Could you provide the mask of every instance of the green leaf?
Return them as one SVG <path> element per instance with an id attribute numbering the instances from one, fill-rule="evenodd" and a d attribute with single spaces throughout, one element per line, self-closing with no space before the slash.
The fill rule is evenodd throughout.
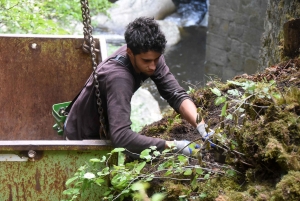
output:
<path id="1" fill-rule="evenodd" d="M 209 179 L 210 178 L 210 174 L 205 174 L 204 179 Z"/>
<path id="2" fill-rule="evenodd" d="M 244 87 L 242 87 L 243 89 L 251 94 L 253 94 L 256 87 L 256 84 L 254 82 L 250 81 L 247 81 L 244 83 Z"/>
<path id="3" fill-rule="evenodd" d="M 230 80 L 227 80 L 227 83 L 239 86 L 244 86 L 244 84 L 242 83 Z"/>
<path id="4" fill-rule="evenodd" d="M 279 99 L 278 100 L 282 98 L 281 94 L 278 93 L 274 93 L 273 91 L 272 95 L 275 99 Z"/>
<path id="5" fill-rule="evenodd" d="M 123 153 L 119 153 L 118 156 L 118 163 L 119 167 L 120 165 L 124 165 L 126 157 L 127 156 Z"/>
<path id="6" fill-rule="evenodd" d="M 236 89 L 232 89 L 234 90 L 228 90 L 227 93 L 234 96 L 239 96 L 242 94 Z"/>
<path id="7" fill-rule="evenodd" d="M 116 148 L 112 150 L 111 153 L 117 153 L 125 151 L 125 149 L 123 148 Z"/>
<path id="8" fill-rule="evenodd" d="M 149 175 L 145 178 L 145 181 L 149 181 L 148 182 L 153 180 L 154 176 L 153 174 Z"/>
<path id="9" fill-rule="evenodd" d="M 154 151 L 153 154 L 155 156 L 160 156 L 162 154 L 158 151 Z"/>
<path id="10" fill-rule="evenodd" d="M 207 194 L 205 193 L 202 193 L 198 196 L 202 199 L 207 197 Z"/>
<path id="11" fill-rule="evenodd" d="M 151 151 L 152 150 L 156 150 L 157 148 L 157 146 L 150 146 Z"/>
<path id="12" fill-rule="evenodd" d="M 203 173 L 203 169 L 201 168 L 196 168 L 196 173 L 200 175 L 204 174 Z"/>
<path id="13" fill-rule="evenodd" d="M 92 159 L 90 159 L 90 162 L 96 163 L 101 162 L 101 160 L 96 158 Z M 104 157 L 105 157 L 105 156 L 104 155 Z"/>
<path id="14" fill-rule="evenodd" d="M 236 174 L 237 173 L 233 170 L 230 169 L 226 171 L 226 174 L 231 177 L 235 176 Z"/>
<path id="15" fill-rule="evenodd" d="M 217 106 L 225 102 L 226 101 L 226 97 L 224 96 L 219 96 L 221 97 L 217 97 L 215 100 L 215 105 Z"/>
<path id="16" fill-rule="evenodd" d="M 164 199 L 166 195 L 163 193 L 156 193 L 151 197 L 151 201 L 163 201 L 163 199 Z"/>
<path id="17" fill-rule="evenodd" d="M 71 183 L 77 179 L 78 179 L 77 175 L 76 177 L 69 178 L 66 182 L 66 186 L 67 186 Z"/>
<path id="18" fill-rule="evenodd" d="M 184 175 L 191 175 L 192 173 L 192 169 L 188 168 L 184 171 Z"/>
<path id="19" fill-rule="evenodd" d="M 226 116 L 226 119 L 232 120 L 233 119 L 233 115 L 231 114 L 230 114 Z"/>
<path id="20" fill-rule="evenodd" d="M 228 102 L 225 102 L 224 106 L 222 107 L 221 116 L 224 116 L 225 117 L 227 113 L 226 110 L 227 110 Z"/>
<path id="21" fill-rule="evenodd" d="M 263 92 L 267 94 L 269 92 L 269 88 L 265 87 L 263 88 Z"/>
<path id="22" fill-rule="evenodd" d="M 221 97 L 221 91 L 217 88 L 210 88 L 210 89 L 213 93 L 219 97 L 220 95 Z"/>
<path id="23" fill-rule="evenodd" d="M 152 158 L 150 154 L 151 150 L 152 149 L 146 149 L 142 151 L 140 155 L 140 158 L 145 159 L 148 161 L 152 159 L 150 158 Z"/>
<path id="24" fill-rule="evenodd" d="M 102 186 L 102 184 L 106 182 L 107 181 L 101 178 L 97 178 L 94 180 L 97 185 Z"/>
<path id="25" fill-rule="evenodd" d="M 167 171 L 166 171 L 164 175 L 167 176 L 173 173 L 171 172 L 173 171 L 169 170 Z"/>
<path id="26" fill-rule="evenodd" d="M 197 177 L 197 175 L 196 175 L 191 182 L 191 185 L 193 189 L 197 188 L 198 184 Z"/>
<path id="27" fill-rule="evenodd" d="M 238 146 L 238 143 L 236 141 L 232 140 L 231 139 L 231 143 L 237 146 Z"/>
<path id="28" fill-rule="evenodd" d="M 132 190 L 137 191 L 141 190 L 146 189 L 150 186 L 149 185 L 148 183 L 143 183 L 139 181 L 134 183 L 133 183 L 131 187 Z"/>
<path id="29" fill-rule="evenodd" d="M 195 91 L 195 89 L 194 89 L 189 86 L 187 87 L 189 88 L 187 92 L 189 94 L 196 92 Z"/>
<path id="30" fill-rule="evenodd" d="M 187 162 L 188 162 L 188 158 L 186 156 L 182 155 L 178 155 L 177 157 L 179 162 L 183 164 Z"/>
<path id="31" fill-rule="evenodd" d="M 142 169 L 143 169 L 146 164 L 146 162 L 144 161 L 140 163 L 139 163 L 135 169 L 135 172 L 139 174 Z"/>
<path id="32" fill-rule="evenodd" d="M 242 113 L 246 110 L 245 109 L 240 107 L 238 110 L 241 114 Z"/>
<path id="33" fill-rule="evenodd" d="M 68 195 L 79 194 L 80 190 L 79 188 L 69 188 L 71 189 L 67 189 L 63 191 L 64 196 L 65 195 Z"/>

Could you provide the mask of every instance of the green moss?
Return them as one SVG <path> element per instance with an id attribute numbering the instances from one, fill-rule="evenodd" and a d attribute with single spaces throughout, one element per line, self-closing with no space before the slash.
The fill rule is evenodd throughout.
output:
<path id="1" fill-rule="evenodd" d="M 272 200 L 277 201 L 281 200 L 290 201 L 300 200 L 300 172 L 298 171 L 290 171 L 289 173 L 282 178 L 280 182 L 276 185 L 276 189 L 273 193 Z"/>

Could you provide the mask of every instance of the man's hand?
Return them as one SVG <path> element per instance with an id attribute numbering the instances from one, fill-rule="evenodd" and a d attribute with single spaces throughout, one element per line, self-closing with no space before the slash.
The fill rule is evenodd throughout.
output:
<path id="1" fill-rule="evenodd" d="M 175 152 L 177 152 L 180 150 L 182 151 L 178 152 L 184 155 L 189 156 L 192 154 L 193 149 L 199 149 L 200 147 L 200 145 L 196 144 L 190 144 L 190 141 L 185 141 L 187 140 L 182 141 L 178 141 L 174 140 L 174 144 L 176 148 Z M 190 147 L 190 146 L 194 146 L 195 147 Z"/>
<path id="2" fill-rule="evenodd" d="M 200 123 L 199 125 L 198 123 L 197 129 L 198 133 L 202 136 L 202 138 L 206 140 L 207 139 L 212 135 L 214 134 L 214 131 L 213 130 L 209 130 L 211 131 L 207 133 L 206 130 L 207 125 L 204 123 Z"/>

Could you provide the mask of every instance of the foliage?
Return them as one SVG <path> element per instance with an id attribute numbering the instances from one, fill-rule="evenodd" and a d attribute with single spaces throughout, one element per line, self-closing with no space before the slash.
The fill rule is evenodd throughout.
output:
<path id="1" fill-rule="evenodd" d="M 81 4 L 79 0 L 68 0 L 64 1 L 54 0 L 0 0 L 0 33 L 7 33 L 30 34 L 70 34 L 74 33 L 77 24 L 82 21 Z M 89 2 L 90 11 L 90 15 L 93 16 L 100 12 L 107 14 L 107 10 L 113 5 L 107 0 L 93 0 Z"/>
<path id="2" fill-rule="evenodd" d="M 114 200 L 118 199 L 122 200 L 130 196 L 134 201 L 143 200 L 148 197 L 146 190 L 149 186 L 149 182 L 158 179 L 186 181 L 190 181 L 194 189 L 199 180 L 207 180 L 218 177 L 220 175 L 234 176 L 237 173 L 228 166 L 224 166 L 218 170 L 213 170 L 203 167 L 198 164 L 192 166 L 189 162 L 192 158 L 180 154 L 171 149 L 167 149 L 162 152 L 157 151 L 155 146 L 141 152 L 140 159 L 126 164 L 124 158 L 119 160 L 119 163 L 112 166 L 108 165 L 112 154 L 116 153 L 121 154 L 121 152 L 126 151 L 124 148 L 116 148 L 101 159 L 91 159 L 89 163 L 79 168 L 73 177 L 68 179 L 66 183 L 68 189 L 64 191 L 64 194 L 68 196 L 70 201 L 80 198 L 80 194 L 84 192 L 89 187 L 92 185 L 104 186 L 108 179 L 110 181 L 110 185 L 107 190 L 103 195 L 102 200 Z M 151 196 L 151 201 L 157 201 L 162 200 L 165 196 L 165 191 L 155 192 Z M 101 163 L 105 164 L 105 168 L 99 169 L 95 168 L 97 163 Z M 203 192 L 196 197 L 206 197 Z M 193 150 L 195 156 L 199 153 L 195 150 Z M 191 191 L 186 191 L 186 197 Z M 193 160 L 197 160 L 195 157 Z"/>

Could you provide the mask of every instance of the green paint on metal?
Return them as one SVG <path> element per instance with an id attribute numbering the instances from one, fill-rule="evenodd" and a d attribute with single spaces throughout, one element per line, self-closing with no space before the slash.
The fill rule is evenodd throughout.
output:
<path id="1" fill-rule="evenodd" d="M 66 119 L 67 116 L 63 115 L 62 116 L 60 110 L 66 110 L 66 109 L 71 102 L 71 101 L 67 102 L 66 102 L 55 104 L 52 107 L 52 114 L 54 118 L 56 123 L 53 125 L 53 129 L 57 131 L 58 135 L 63 135 L 63 131 L 64 123 Z"/>
<path id="2" fill-rule="evenodd" d="M 0 200 L 4 200 L 11 201 L 9 200 L 28 201 L 28 200 L 35 201 L 44 200 L 57 201 L 65 199 L 62 193 L 65 189 L 65 183 L 68 178 L 72 177 L 79 167 L 85 164 L 85 162 L 92 158 L 100 158 L 111 150 L 99 151 L 95 150 L 91 151 L 77 151 L 67 150 L 65 151 L 41 151 L 36 153 L 39 155 L 38 160 L 21 161 L 7 161 L 5 162 L 1 161 L 0 170 L 1 174 L 0 179 L 2 188 L 0 188 Z M 106 190 L 107 186 L 103 186 L 100 188 L 91 188 L 84 194 L 81 200 L 91 201 L 98 200 L 101 195 Z M 1 151 L 0 154 L 15 154 L 20 155 L 20 152 L 7 152 Z M 99 168 L 103 168 L 103 166 L 99 166 Z"/>

